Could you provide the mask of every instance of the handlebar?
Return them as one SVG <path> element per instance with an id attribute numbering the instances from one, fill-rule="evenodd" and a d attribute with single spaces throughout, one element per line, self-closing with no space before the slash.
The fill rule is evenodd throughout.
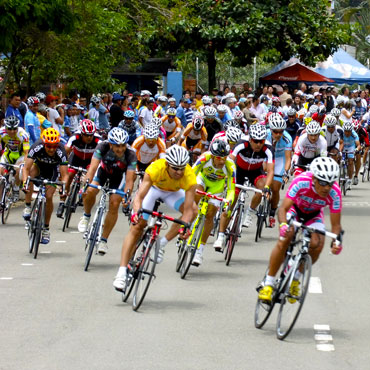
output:
<path id="1" fill-rule="evenodd" d="M 9 164 L 5 163 L 0 163 L 1 166 L 15 168 L 20 168 L 20 166 L 18 165 Z"/>
<path id="2" fill-rule="evenodd" d="M 101 190 L 106 193 L 109 194 L 117 194 L 121 196 L 121 197 L 125 197 L 126 195 L 126 193 L 121 190 L 117 189 L 111 189 L 107 188 L 104 186 L 91 184 L 87 184 L 87 187 L 91 187 L 96 189 Z"/>
<path id="3" fill-rule="evenodd" d="M 259 193 L 263 194 L 262 193 L 264 192 L 260 189 L 259 189 L 252 187 L 236 184 L 235 186 L 240 189 L 246 191 L 250 191 L 248 190 L 253 191 Z"/>
<path id="4" fill-rule="evenodd" d="M 174 222 L 185 227 L 186 229 L 190 229 L 190 223 L 185 222 L 182 220 L 174 218 L 170 216 L 166 215 L 161 212 L 153 211 L 141 208 L 138 213 L 139 216 L 142 213 L 146 213 L 152 216 L 157 217 L 161 219 L 163 219 Z"/>
<path id="5" fill-rule="evenodd" d="M 68 167 L 75 170 L 79 172 L 85 173 L 85 174 L 87 173 L 87 169 L 81 168 L 83 167 L 77 167 L 70 165 L 68 165 Z"/>
<path id="6" fill-rule="evenodd" d="M 27 180 L 25 184 L 25 189 L 28 189 L 29 183 L 32 182 L 37 186 L 43 185 L 45 186 L 50 185 L 54 185 L 61 186 L 62 188 L 62 192 L 64 195 L 65 191 L 65 183 L 61 181 L 52 181 L 47 179 L 33 178 L 29 176 L 28 176 Z"/>
<path id="7" fill-rule="evenodd" d="M 217 200 L 221 201 L 225 203 L 229 203 L 229 200 L 225 199 L 226 198 L 219 197 L 213 194 L 202 191 L 201 191 L 197 189 L 196 192 L 197 193 L 201 195 L 206 196 L 208 198 L 216 199 Z"/>

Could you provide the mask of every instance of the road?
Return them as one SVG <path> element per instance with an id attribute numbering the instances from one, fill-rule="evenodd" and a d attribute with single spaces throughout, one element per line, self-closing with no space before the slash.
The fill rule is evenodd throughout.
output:
<path id="1" fill-rule="evenodd" d="M 35 261 L 27 251 L 27 236 L 21 216 L 22 207 L 13 208 L 6 226 L 0 224 L 0 309 L 2 314 L 0 334 L 0 370 L 127 369 L 286 369 L 369 369 L 370 357 L 369 353 L 370 325 L 369 314 L 370 298 L 366 287 L 370 279 L 368 228 L 370 223 L 370 183 L 360 184 L 344 199 L 343 226 L 346 231 L 344 251 L 338 256 L 329 255 L 328 243 L 312 273 L 314 279 L 301 314 L 292 333 L 285 341 L 277 340 L 275 334 L 276 311 L 263 329 L 258 331 L 254 326 L 255 287 L 264 274 L 271 249 L 277 237 L 277 229 L 264 229 L 262 240 L 256 244 L 253 239 L 254 229 L 246 231 L 237 246 L 230 267 L 225 266 L 223 256 L 214 252 L 210 241 L 205 253 L 205 262 L 200 268 L 192 268 L 186 280 L 181 280 L 175 271 L 176 251 L 174 243 L 167 245 L 164 262 L 157 268 L 157 276 L 139 312 L 132 311 L 130 304 L 122 303 L 120 295 L 111 286 L 117 270 L 122 240 L 129 230 L 127 221 L 122 214 L 109 240 L 109 253 L 103 257 L 94 254 L 89 272 L 83 272 L 85 255 L 83 239 L 76 228 L 81 212 L 73 217 L 67 233 L 61 232 L 62 222 L 53 215 L 50 244 L 39 248 L 41 252 Z"/>

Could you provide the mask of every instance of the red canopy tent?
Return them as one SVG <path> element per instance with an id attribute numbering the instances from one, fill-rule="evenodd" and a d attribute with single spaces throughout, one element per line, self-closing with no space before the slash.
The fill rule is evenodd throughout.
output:
<path id="1" fill-rule="evenodd" d="M 270 83 L 279 84 L 283 83 L 288 84 L 296 84 L 300 82 L 316 83 L 320 84 L 325 83 L 333 83 L 334 81 L 318 73 L 299 63 L 296 63 L 271 74 L 265 75 L 260 79 L 261 83 L 265 81 Z"/>

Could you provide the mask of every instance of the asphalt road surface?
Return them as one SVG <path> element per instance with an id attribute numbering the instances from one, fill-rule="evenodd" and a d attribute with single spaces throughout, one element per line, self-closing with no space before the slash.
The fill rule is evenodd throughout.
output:
<path id="1" fill-rule="evenodd" d="M 84 243 L 76 228 L 82 209 L 72 217 L 70 230 L 61 232 L 62 220 L 52 217 L 50 245 L 40 245 L 40 253 L 36 261 L 28 252 L 27 235 L 21 215 L 22 207 L 13 208 L 7 225 L 0 225 L 0 370 L 129 369 L 311 369 L 347 369 L 366 370 L 370 368 L 370 332 L 368 283 L 370 279 L 369 259 L 370 197 L 370 183 L 359 184 L 344 200 L 342 224 L 346 232 L 343 252 L 338 256 L 330 255 L 328 241 L 319 261 L 313 268 L 310 289 L 300 316 L 292 332 L 284 342 L 276 339 L 275 328 L 277 308 L 261 331 L 254 328 L 254 312 L 257 295 L 255 288 L 265 271 L 271 249 L 277 237 L 277 229 L 264 229 L 262 241 L 254 243 L 254 228 L 244 231 L 241 241 L 237 244 L 230 266 L 225 266 L 223 256 L 213 250 L 211 237 L 207 246 L 203 265 L 198 268 L 192 267 L 185 281 L 175 272 L 176 252 L 174 241 L 167 246 L 164 263 L 157 266 L 157 275 L 139 312 L 133 312 L 130 301 L 123 304 L 120 294 L 113 289 L 112 282 L 118 267 L 122 240 L 129 230 L 127 220 L 122 214 L 108 242 L 110 252 L 104 257 L 93 255 L 89 271 L 83 272 L 85 256 Z"/>

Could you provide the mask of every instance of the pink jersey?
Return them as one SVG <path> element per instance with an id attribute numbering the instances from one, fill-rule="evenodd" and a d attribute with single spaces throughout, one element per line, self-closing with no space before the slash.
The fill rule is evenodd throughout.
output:
<path id="1" fill-rule="evenodd" d="M 326 206 L 329 206 L 330 212 L 333 213 L 337 213 L 341 211 L 342 207 L 342 202 L 341 191 L 336 181 L 326 198 L 322 198 L 315 192 L 313 182 L 313 174 L 310 172 L 305 172 L 294 179 L 291 184 L 286 195 L 289 199 L 293 200 L 294 203 L 302 212 L 307 213 L 318 211 Z"/>

